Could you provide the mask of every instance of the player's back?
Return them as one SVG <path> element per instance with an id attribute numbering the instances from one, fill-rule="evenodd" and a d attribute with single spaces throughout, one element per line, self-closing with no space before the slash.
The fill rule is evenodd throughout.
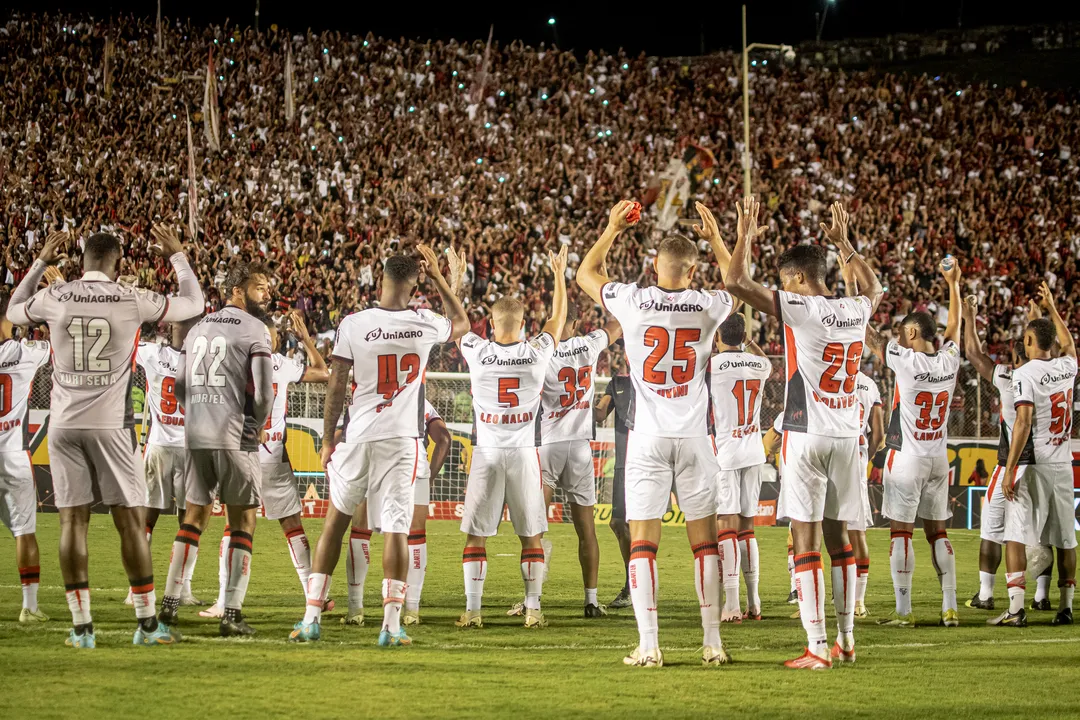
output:
<path id="1" fill-rule="evenodd" d="M 833 437 L 857 437 L 861 432 L 858 400 L 855 393 L 857 377 L 863 353 L 863 342 L 871 311 L 870 301 L 864 296 L 843 298 L 803 295 L 776 290 L 776 300 L 784 334 L 787 384 L 783 430 Z"/>
<path id="2" fill-rule="evenodd" d="M 147 443 L 154 446 L 171 447 L 183 447 L 185 442 L 184 411 L 175 394 L 175 385 L 180 355 L 180 351 L 170 346 L 150 343 L 140 343 L 136 355 L 137 362 L 143 369 L 146 380 L 146 401 L 144 406 L 149 412 L 151 419 L 150 431 Z M 144 424 L 146 419 L 144 410 Z"/>
<path id="3" fill-rule="evenodd" d="M 717 455 L 723 470 L 733 470 L 765 463 L 760 426 L 760 413 L 765 383 L 771 373 L 772 367 L 769 359 L 745 352 L 722 352 L 712 358 L 710 372 L 714 427 Z"/>
<path id="4" fill-rule="evenodd" d="M 254 451 L 258 448 L 260 431 L 254 415 L 254 387 L 252 369 L 252 358 L 270 356 L 270 339 L 268 330 L 262 322 L 238 307 L 227 305 L 222 309 L 205 317 L 191 329 L 184 343 L 186 399 L 185 403 L 186 439 L 187 448 Z"/>
<path id="5" fill-rule="evenodd" d="M 537 417 L 549 362 L 555 350 L 555 342 L 548 333 L 542 333 L 531 341 L 504 345 L 469 333 L 461 340 L 461 350 L 468 364 L 473 397 L 474 417 L 478 447 L 507 448 L 533 447 L 540 444 L 540 427 Z"/>
<path id="6" fill-rule="evenodd" d="M 713 339 L 718 327 L 730 314 L 735 305 L 731 296 L 724 291 L 668 290 L 657 287 L 642 288 L 634 284 L 607 283 L 601 292 L 605 308 L 617 318 L 623 329 L 626 354 L 635 393 L 631 421 L 631 430 L 655 437 L 706 437 L 709 432 L 709 393 L 707 377 Z"/>
<path id="7" fill-rule="evenodd" d="M 49 361 L 50 343 L 41 341 L 20 342 L 10 339 L 0 344 L 0 452 L 18 452 L 26 449 L 26 419 L 29 396 L 37 370 Z"/>
<path id="8" fill-rule="evenodd" d="M 1013 371 L 1013 381 L 1012 385 L 1016 407 L 1032 405 L 1032 423 L 1028 444 L 1032 452 L 1034 463 L 1040 465 L 1058 464 L 1067 465 L 1072 463 L 1071 440 L 1074 388 L 1077 372 L 1077 359 L 1068 355 L 1056 358 L 1031 360 Z"/>
<path id="9" fill-rule="evenodd" d="M 556 346 L 554 354 L 547 367 L 541 405 L 541 436 L 544 444 L 574 440 L 592 439 L 595 433 L 592 418 L 592 407 L 594 394 L 593 371 L 600 354 L 609 341 L 605 330 L 596 330 L 585 335 L 563 340 Z"/>
<path id="10" fill-rule="evenodd" d="M 937 353 L 924 353 L 905 348 L 893 341 L 886 346 L 885 357 L 886 365 L 895 372 L 893 409 L 886 437 L 887 448 L 922 457 L 944 456 L 947 450 L 947 427 L 952 397 L 960 364 L 960 350 L 953 341 L 946 341 Z"/>

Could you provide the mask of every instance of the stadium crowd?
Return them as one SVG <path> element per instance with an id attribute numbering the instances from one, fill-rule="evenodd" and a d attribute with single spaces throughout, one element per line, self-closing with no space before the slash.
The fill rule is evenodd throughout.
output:
<path id="1" fill-rule="evenodd" d="M 735 54 L 722 54 L 686 63 L 653 58 L 495 44 L 393 40 L 331 32 L 288 35 L 274 27 L 264 32 L 164 22 L 163 49 L 157 50 L 153 21 L 118 16 L 111 24 L 68 15 L 13 15 L 0 30 L 0 200 L 3 210 L 4 285 L 21 279 L 50 229 L 62 226 L 80 240 L 101 229 L 115 232 L 128 243 L 123 271 L 143 285 L 171 287 L 167 265 L 146 252 L 148 229 L 157 217 L 187 224 L 187 110 L 194 118 L 200 236 L 190 245 L 209 309 L 221 305 L 217 290 L 229 259 L 263 257 L 273 270 L 278 314 L 297 307 L 327 349 L 338 318 L 377 299 L 383 257 L 421 241 L 454 242 L 467 251 L 472 292 L 467 301 L 476 332 L 486 331 L 486 307 L 501 293 L 521 294 L 528 310 L 526 331 L 539 330 L 553 282 L 544 260 L 547 250 L 569 244 L 569 276 L 605 224 L 606 210 L 621 196 L 645 199 L 658 174 L 690 141 L 709 149 L 717 159 L 715 174 L 691 195 L 717 210 L 731 234 L 742 180 L 740 88 Z M 770 229 L 755 249 L 755 271 L 775 287 L 774 259 L 784 247 L 813 238 L 831 199 L 847 198 L 858 244 L 888 284 L 875 322 L 890 327 L 912 309 L 927 308 L 945 322 L 937 260 L 949 252 L 959 258 L 968 291 L 979 296 L 991 356 L 1004 357 L 1025 323 L 1024 306 L 1045 278 L 1070 326 L 1080 325 L 1080 289 L 1075 258 L 1080 252 L 1077 97 L 1041 89 L 956 84 L 947 78 L 787 67 L 777 57 L 751 71 L 754 183 Z M 648 211 L 640 224 L 612 251 L 607 272 L 620 279 L 649 281 L 651 251 L 662 235 Z M 212 151 L 202 131 L 202 105 L 208 52 L 218 76 L 221 151 Z M 286 44 L 291 44 L 295 67 L 295 119 L 285 121 Z M 762 318 L 756 329 L 767 353 L 780 353 L 774 320 Z M 433 359 L 432 370 L 462 369 L 455 349 Z M 584 329 L 602 324 L 600 309 L 583 310 Z M 698 275 L 704 284 L 720 284 L 719 272 L 713 266 Z M 106 34 L 112 38 L 105 77 Z"/>

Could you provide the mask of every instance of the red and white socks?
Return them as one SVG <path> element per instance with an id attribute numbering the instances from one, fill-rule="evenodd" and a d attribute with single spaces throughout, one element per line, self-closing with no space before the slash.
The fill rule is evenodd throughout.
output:
<path id="1" fill-rule="evenodd" d="M 153 576 L 136 579 L 128 579 L 136 618 L 141 621 L 154 617 L 156 612 L 156 596 Z"/>
<path id="2" fill-rule="evenodd" d="M 723 611 L 725 615 L 740 614 L 739 588 L 740 570 L 740 558 L 736 531 L 731 529 L 724 529 L 719 531 L 717 540 L 719 556 L 720 570 L 724 594 Z"/>
<path id="3" fill-rule="evenodd" d="M 382 584 L 383 610 L 384 610 L 383 629 L 394 635 L 398 634 L 401 629 L 400 619 L 403 605 L 406 599 L 407 587 L 406 581 L 384 578 Z"/>
<path id="4" fill-rule="evenodd" d="M 821 658 L 827 659 L 829 655 L 824 604 L 824 578 L 820 552 L 811 552 L 794 555 L 794 567 L 801 621 L 808 638 L 807 646 L 809 651 Z"/>
<path id="5" fill-rule="evenodd" d="M 250 578 L 253 539 L 251 534 L 237 530 L 232 530 L 230 534 L 230 541 L 228 551 L 228 578 L 224 611 L 226 619 L 239 619 L 240 613 L 246 594 Z"/>
<path id="6" fill-rule="evenodd" d="M 183 593 L 184 577 L 190 578 L 197 558 L 201 534 L 201 530 L 193 525 L 181 523 L 174 541 L 170 557 L 169 566 L 162 604 L 163 610 L 174 612 L 179 607 L 180 599 Z M 133 599 L 135 591 L 132 589 Z"/>
<path id="7" fill-rule="evenodd" d="M 1009 614 L 1016 614 L 1024 609 L 1026 588 L 1025 572 L 1006 572 L 1007 589 L 1009 600 Z"/>
<path id="8" fill-rule="evenodd" d="M 307 581 L 311 571 L 311 556 L 309 543 L 303 527 L 300 526 L 286 532 L 285 535 L 289 549 L 291 559 L 302 586 L 306 593 Z"/>
<path id="9" fill-rule="evenodd" d="M 38 610 L 38 601 L 37 601 L 40 578 L 40 566 L 26 566 L 24 567 L 19 567 L 19 573 L 23 600 L 22 607 L 36 613 Z"/>
<path id="10" fill-rule="evenodd" d="M 657 608 L 658 578 L 656 558 L 657 545 L 646 541 L 631 542 L 631 552 L 629 566 L 630 590 L 639 633 L 639 648 L 643 653 L 658 648 L 658 612 Z"/>
<path id="11" fill-rule="evenodd" d="M 870 562 L 869 558 L 856 558 L 856 604 L 865 605 L 865 596 L 868 584 Z"/>
<path id="12" fill-rule="evenodd" d="M 695 585 L 700 607 L 702 625 L 704 636 L 703 643 L 705 647 L 721 647 L 720 628 L 721 615 L 720 608 L 721 585 L 720 580 L 720 559 L 718 545 L 711 543 L 703 543 L 693 546 Z"/>
<path id="13" fill-rule="evenodd" d="M 321 615 L 329 589 L 330 575 L 322 573 L 309 573 L 309 576 L 305 595 L 306 599 L 305 615 L 302 621 L 306 624 L 317 623 L 321 622 Z"/>
<path id="14" fill-rule="evenodd" d="M 912 611 L 911 591 L 915 566 L 915 558 L 912 543 L 912 535 L 910 531 L 895 530 L 891 532 L 890 553 L 890 566 L 896 601 L 895 608 L 897 614 L 903 616 L 910 615 Z"/>
<path id="15" fill-rule="evenodd" d="M 939 577 L 942 593 L 942 611 L 957 610 L 956 591 L 957 587 L 955 557 L 951 543 L 948 539 L 946 531 L 942 530 L 928 537 L 932 552 L 932 563 Z"/>
<path id="16" fill-rule="evenodd" d="M 354 615 L 361 611 L 364 606 L 363 602 L 364 588 L 370 563 L 370 541 L 372 533 L 371 529 L 361 529 L 353 527 L 350 532 L 347 554 L 347 574 L 349 615 Z"/>
<path id="17" fill-rule="evenodd" d="M 854 623 L 854 613 L 857 590 L 857 569 L 852 547 L 849 543 L 836 553 L 830 553 L 831 567 L 832 597 L 837 620 L 838 637 L 837 641 L 843 650 L 850 652 L 854 645 L 853 631 Z"/>
<path id="18" fill-rule="evenodd" d="M 757 539 L 753 530 L 747 530 L 738 532 L 740 563 L 747 590 L 747 601 L 748 609 L 755 609 L 760 612 L 761 605 L 758 588 L 759 582 L 759 556 Z"/>
<path id="19" fill-rule="evenodd" d="M 466 600 L 466 610 L 472 612 L 480 612 L 482 605 L 482 598 L 487 566 L 486 548 L 482 547 L 465 547 L 463 551 L 463 571 Z"/>
<path id="20" fill-rule="evenodd" d="M 68 606 L 72 616 L 72 622 L 76 631 L 80 633 L 85 630 L 92 632 L 92 623 L 89 586 L 89 582 L 65 583 L 65 592 Z"/>
<path id="21" fill-rule="evenodd" d="M 523 548 L 521 552 L 520 567 L 525 589 L 524 605 L 526 609 L 539 610 L 546 565 L 544 549 L 540 548 Z"/>
<path id="22" fill-rule="evenodd" d="M 426 573 L 427 559 L 426 531 L 409 532 L 408 539 L 409 564 L 408 566 L 405 605 L 406 610 L 419 610 L 421 595 Z"/>

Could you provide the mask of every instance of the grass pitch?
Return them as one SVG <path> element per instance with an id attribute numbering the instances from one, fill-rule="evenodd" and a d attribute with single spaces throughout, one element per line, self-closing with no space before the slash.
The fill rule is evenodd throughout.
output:
<path id="1" fill-rule="evenodd" d="M 1080 717 L 1080 627 L 1051 628 L 1052 613 L 1029 612 L 1033 626 L 1022 630 L 986 627 L 988 613 L 960 607 L 960 628 L 936 628 L 941 599 L 926 542 L 916 542 L 915 613 L 927 625 L 911 629 L 881 628 L 871 622 L 856 623 L 858 664 L 818 673 L 785 670 L 781 662 L 802 652 L 805 636 L 789 605 L 784 529 L 759 529 L 764 621 L 721 628 L 724 641 L 737 662 L 729 667 L 702 668 L 699 659 L 701 632 L 692 576 L 692 560 L 683 531 L 667 529 L 660 550 L 660 631 L 666 666 L 655 670 L 625 668 L 620 661 L 638 640 L 632 609 L 614 611 L 605 619 L 585 621 L 574 531 L 570 525 L 552 526 L 553 560 L 542 603 L 551 626 L 530 632 L 503 611 L 522 594 L 518 563 L 519 543 L 508 531 L 489 542 L 484 630 L 459 631 L 451 624 L 464 607 L 460 557 L 463 539 L 454 522 L 429 523 L 429 565 L 420 627 L 412 630 L 413 648 L 386 651 L 375 646 L 381 615 L 378 535 L 373 542 L 373 565 L 367 581 L 368 626 L 347 629 L 339 624 L 345 603 L 345 569 L 340 567 L 332 594 L 342 608 L 324 617 L 322 642 L 297 646 L 285 642 L 292 624 L 303 615 L 303 597 L 277 522 L 260 520 L 256 533 L 252 580 L 244 611 L 259 635 L 248 641 L 219 639 L 216 622 L 197 617 L 197 608 L 181 608 L 182 645 L 152 649 L 131 647 L 134 613 L 122 604 L 126 591 L 116 535 L 108 516 L 93 516 L 90 536 L 92 605 L 98 643 L 96 651 L 73 651 L 62 644 L 70 625 L 57 560 L 58 516 L 39 515 L 42 575 L 41 606 L 54 620 L 42 626 L 24 627 L 15 622 L 22 601 L 14 565 L 14 541 L 5 532 L 0 543 L 0 718 L 198 718 L 240 714 L 245 717 L 431 717 L 808 717 Z M 887 530 L 869 532 L 872 560 L 867 605 L 878 618 L 892 608 Z M 198 597 L 211 602 L 216 595 L 218 542 L 224 521 L 215 518 L 206 532 L 193 586 Z M 953 530 L 961 603 L 977 589 L 978 533 Z M 615 540 L 606 527 L 598 527 L 602 556 L 600 592 L 602 602 L 612 599 L 624 580 Z M 163 517 L 153 547 L 159 586 L 164 579 L 175 521 Z M 310 520 L 305 527 L 313 544 L 322 523 Z M 1000 574 L 996 601 L 1005 603 L 1004 581 Z"/>

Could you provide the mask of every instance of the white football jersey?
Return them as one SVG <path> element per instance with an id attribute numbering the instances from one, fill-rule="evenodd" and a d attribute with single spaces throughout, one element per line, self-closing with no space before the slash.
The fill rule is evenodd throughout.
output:
<path id="1" fill-rule="evenodd" d="M 760 425 L 760 413 L 765 383 L 772 371 L 772 366 L 767 358 L 744 352 L 722 352 L 713 357 L 710 367 L 712 404 L 717 455 L 722 470 L 735 470 L 762 464 L 765 460 Z"/>
<path id="2" fill-rule="evenodd" d="M 469 367 L 473 399 L 476 447 L 514 448 L 539 446 L 540 423 L 537 416 L 548 366 L 555 351 L 555 344 L 550 334 L 542 333 L 530 341 L 504 345 L 469 333 L 461 340 L 461 352 Z"/>
<path id="3" fill-rule="evenodd" d="M 861 434 L 859 445 L 864 449 L 867 445 L 867 436 L 870 431 L 870 424 L 871 412 L 874 407 L 882 404 L 880 393 L 876 382 L 860 370 L 857 376 L 856 393 L 859 401 Z"/>
<path id="4" fill-rule="evenodd" d="M 603 286 L 601 295 L 605 308 L 622 324 L 626 354 L 634 393 L 627 425 L 634 431 L 649 436 L 674 438 L 704 437 L 709 434 L 709 391 L 707 375 L 714 336 L 718 327 L 732 312 L 735 300 L 725 291 L 669 290 L 610 282 Z"/>
<path id="5" fill-rule="evenodd" d="M 1012 387 L 1013 377 L 1013 369 L 1010 365 L 998 364 L 994 366 L 993 379 L 993 385 L 999 394 L 1000 402 L 1000 423 L 998 453 L 997 463 L 1003 468 L 1007 463 L 1014 424 L 1016 419 L 1015 398 Z M 1022 456 L 1021 463 L 1028 464 L 1032 463 L 1032 458 Z M 1025 456 L 1031 454 L 1025 452 Z"/>
<path id="6" fill-rule="evenodd" d="M 28 430 L 25 425 L 27 416 L 28 400 L 37 370 L 50 360 L 50 344 L 44 341 L 18 341 L 11 339 L 0 344 L 0 452 L 26 451 Z"/>
<path id="7" fill-rule="evenodd" d="M 862 358 L 865 333 L 872 309 L 869 299 L 864 296 L 842 298 L 819 296 L 806 296 L 779 290 L 774 296 L 784 335 L 787 385 L 783 426 L 785 430 L 832 437 L 858 437 L 861 431 L 858 402 L 855 392 L 857 378 Z"/>
<path id="8" fill-rule="evenodd" d="M 1072 455 L 1070 445 L 1072 421 L 1074 388 L 1077 372 L 1077 361 L 1074 357 L 1064 356 L 1048 360 L 1031 360 L 1013 371 L 1012 384 L 1016 407 L 1032 405 L 1032 424 L 1028 443 L 1033 449 L 1032 464 L 1072 464 Z"/>
<path id="9" fill-rule="evenodd" d="M 144 404 L 144 427 L 148 409 L 150 417 L 150 432 L 143 442 L 152 446 L 185 448 L 185 414 L 175 395 L 175 384 L 180 351 L 170 346 L 153 343 L 140 343 L 136 352 L 136 363 L 143 368 L 146 379 L 146 394 Z"/>
<path id="10" fill-rule="evenodd" d="M 960 365 L 960 350 L 954 342 L 946 341 L 937 353 L 928 354 L 901 347 L 896 341 L 890 341 L 885 350 L 885 364 L 896 373 L 893 406 L 885 442 L 888 448 L 920 457 L 946 456 L 947 448 L 947 428 L 952 398 Z"/>
<path id="11" fill-rule="evenodd" d="M 595 432 L 592 411 L 594 394 L 593 377 L 596 363 L 600 354 L 609 344 L 608 334 L 602 329 L 593 331 L 584 336 L 573 337 L 558 344 L 547 369 L 541 405 L 541 440 L 544 445 L 559 442 L 594 438 Z"/>
<path id="12" fill-rule="evenodd" d="M 266 423 L 267 441 L 260 444 L 259 453 L 260 463 L 277 463 L 289 461 L 285 450 L 288 388 L 289 384 L 300 382 L 305 371 L 304 365 L 300 360 L 289 358 L 279 353 L 274 353 L 271 357 L 273 365 L 273 381 L 274 401 L 270 415 Z"/>
<path id="13" fill-rule="evenodd" d="M 429 310 L 371 308 L 347 316 L 339 326 L 332 356 L 352 363 L 353 387 L 346 436 L 346 442 L 357 443 L 389 438 L 423 438 L 424 390 L 423 381 L 431 348 L 450 339 L 452 327 L 448 319 Z"/>

